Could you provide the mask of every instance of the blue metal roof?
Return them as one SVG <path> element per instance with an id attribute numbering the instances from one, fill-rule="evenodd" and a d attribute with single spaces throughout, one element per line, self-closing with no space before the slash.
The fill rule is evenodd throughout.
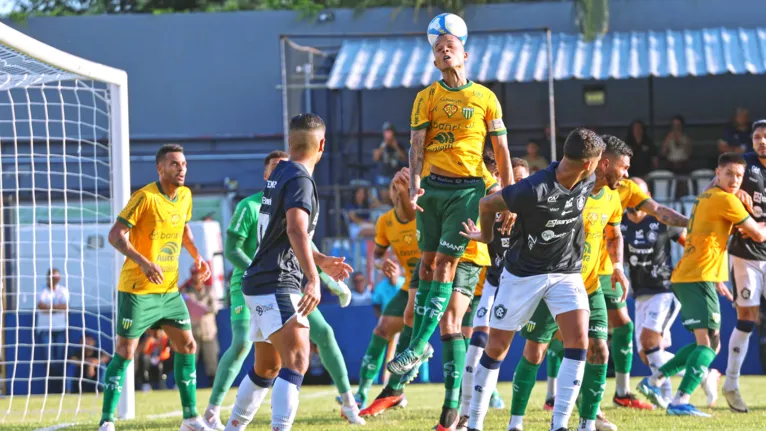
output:
<path id="1" fill-rule="evenodd" d="M 591 79 L 598 80 L 654 77 L 677 77 L 731 74 L 766 74 L 766 28 L 742 29 L 712 28 L 699 30 L 673 31 L 625 32 L 609 33 L 589 43 L 584 42 L 580 35 L 552 33 L 554 79 Z M 439 72 L 433 65 L 433 54 L 425 34 L 421 37 L 362 39 L 349 39 L 344 41 L 334 64 L 327 84 L 330 89 L 349 89 L 353 90 L 426 86 L 439 78 Z M 467 66 L 469 78 L 481 82 L 530 82 L 547 80 L 547 67 L 545 33 L 478 34 L 469 36 L 466 49 L 469 54 Z"/>

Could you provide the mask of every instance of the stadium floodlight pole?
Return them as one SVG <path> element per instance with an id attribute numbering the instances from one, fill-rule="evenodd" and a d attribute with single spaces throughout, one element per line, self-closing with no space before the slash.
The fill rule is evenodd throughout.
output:
<path id="1" fill-rule="evenodd" d="M 546 40 L 547 62 L 548 80 L 549 102 L 550 139 L 551 157 L 551 161 L 557 160 L 556 147 L 556 138 L 555 104 L 554 79 L 555 79 L 552 48 L 552 32 L 550 28 L 545 28 Z"/>
<path id="2" fill-rule="evenodd" d="M 109 121 L 110 157 L 111 168 L 110 175 L 110 186 L 111 220 L 127 203 L 130 195 L 128 89 L 127 85 L 128 79 L 125 71 L 86 60 L 57 49 L 24 34 L 4 24 L 0 24 L 0 44 L 29 59 L 23 66 L 31 70 L 37 67 L 40 71 L 36 74 L 27 73 L 22 69 L 14 73 L 0 73 L 0 90 L 5 91 L 15 88 L 42 84 L 53 81 L 88 79 L 106 84 L 109 90 L 108 107 L 110 117 Z M 129 419 L 135 417 L 133 372 L 132 367 L 127 372 L 118 412 L 120 418 Z M 112 262 L 115 278 L 118 274 L 125 258 L 114 251 Z M 116 320 L 116 291 L 112 291 L 111 306 L 112 323 Z M 112 328 L 115 335 L 117 328 Z"/>
<path id="3" fill-rule="evenodd" d="M 289 122 L 288 95 L 287 69 L 286 58 L 286 48 L 287 38 L 284 36 L 280 36 L 280 52 L 282 97 L 283 131 L 284 151 L 289 151 L 288 140 Z"/>

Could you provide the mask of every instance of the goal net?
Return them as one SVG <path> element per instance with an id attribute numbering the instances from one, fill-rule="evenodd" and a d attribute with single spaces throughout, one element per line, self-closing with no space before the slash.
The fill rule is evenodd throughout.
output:
<path id="1" fill-rule="evenodd" d="M 71 56 L 0 24 L 0 188 L 2 195 L 0 202 L 0 270 L 2 321 L 0 360 L 0 422 L 5 425 L 39 420 L 61 422 L 86 420 L 99 414 L 104 372 L 115 345 L 116 281 L 123 258 L 110 247 L 106 238 L 111 223 L 129 196 L 127 78 L 125 72 Z M 132 417 L 132 387 L 124 388 L 120 416 Z"/>

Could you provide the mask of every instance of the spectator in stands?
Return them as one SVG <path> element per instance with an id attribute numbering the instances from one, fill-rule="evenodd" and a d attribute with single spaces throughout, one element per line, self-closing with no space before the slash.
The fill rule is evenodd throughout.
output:
<path id="1" fill-rule="evenodd" d="M 751 148 L 751 144 L 752 127 L 748 110 L 744 108 L 737 108 L 736 112 L 731 124 L 726 127 L 723 132 L 723 137 L 718 142 L 718 148 L 720 153 L 730 152 L 745 153 Z"/>
<path id="2" fill-rule="evenodd" d="M 548 167 L 548 162 L 540 153 L 540 147 L 537 141 L 530 139 L 526 145 L 526 154 L 523 158 L 529 164 L 530 174 L 544 169 Z"/>
<path id="3" fill-rule="evenodd" d="M 392 123 L 386 121 L 383 125 L 383 139 L 379 147 L 374 151 L 373 156 L 374 161 L 378 164 L 378 169 L 376 181 L 377 185 L 388 185 L 396 173 L 403 167 L 407 165 L 408 159 L 408 155 L 401 146 L 396 138 L 396 130 Z"/>
<path id="4" fill-rule="evenodd" d="M 632 176 L 643 177 L 651 171 L 659 167 L 658 151 L 653 141 L 647 134 L 647 126 L 643 121 L 635 120 L 630 126 L 628 135 L 624 141 L 631 147 L 634 154 L 631 161 L 630 174 Z"/>
<path id="5" fill-rule="evenodd" d="M 387 212 L 393 208 L 393 202 L 391 196 L 391 188 L 390 184 L 385 187 L 379 187 L 377 190 L 378 198 L 374 199 L 372 215 L 371 221 L 377 221 L 378 217 L 383 214 Z"/>
<path id="6" fill-rule="evenodd" d="M 372 293 L 372 304 L 378 318 L 379 318 L 383 310 L 388 303 L 396 294 L 400 290 L 404 283 L 405 279 L 401 274 L 400 266 L 396 265 L 395 266 L 392 273 L 387 275 L 379 282 L 375 286 Z"/>
<path id="7" fill-rule="evenodd" d="M 350 305 L 355 306 L 372 305 L 372 292 L 364 274 L 361 272 L 355 272 L 352 276 L 352 297 Z"/>
<path id="8" fill-rule="evenodd" d="M 101 377 L 105 373 L 107 365 L 110 359 L 110 355 L 104 351 L 99 352 L 99 350 L 96 346 L 96 341 L 94 337 L 87 334 L 79 350 L 74 352 L 70 358 L 70 364 L 74 365 L 74 374 L 75 380 L 70 392 L 75 393 L 88 393 L 95 392 Z"/>
<path id="9" fill-rule="evenodd" d="M 347 208 L 347 212 L 350 223 L 349 228 L 349 234 L 351 238 L 366 237 L 370 237 L 374 236 L 374 223 L 371 219 L 371 211 L 372 207 L 367 187 L 359 187 L 355 189 L 352 203 Z"/>
<path id="10" fill-rule="evenodd" d="M 191 278 L 184 283 L 180 289 L 183 295 L 190 314 L 193 335 L 197 345 L 196 351 L 198 360 L 200 356 L 205 366 L 205 373 L 212 381 L 217 370 L 220 349 L 217 337 L 217 324 L 216 320 L 217 308 L 217 302 L 212 291 L 212 286 L 208 286 L 199 276 L 199 272 L 195 265 L 191 267 Z"/>
<path id="11" fill-rule="evenodd" d="M 167 375 L 169 371 L 173 370 L 172 353 L 169 339 L 162 329 L 154 330 L 150 329 L 142 340 L 141 344 L 137 350 L 139 357 L 137 362 L 138 374 L 138 383 L 140 383 L 142 391 L 148 391 L 152 389 L 162 389 L 166 388 Z"/>
<path id="12" fill-rule="evenodd" d="M 50 268 L 46 276 L 46 286 L 38 297 L 36 323 L 36 332 L 38 336 L 38 343 L 45 349 L 44 356 L 49 358 L 49 376 L 54 377 L 64 376 L 68 320 L 68 304 L 70 297 L 68 289 L 60 284 L 61 278 L 60 271 L 56 268 Z M 53 388 L 49 385 L 51 391 L 57 389 L 61 393 L 63 382 L 57 379 L 48 383 L 55 384 L 58 388 Z"/>
<path id="13" fill-rule="evenodd" d="M 660 156 L 668 162 L 668 168 L 676 173 L 683 174 L 687 173 L 689 168 L 688 164 L 692 150 L 692 143 L 690 138 L 685 132 L 685 121 L 682 116 L 678 115 L 672 118 L 671 129 L 664 140 Z"/>

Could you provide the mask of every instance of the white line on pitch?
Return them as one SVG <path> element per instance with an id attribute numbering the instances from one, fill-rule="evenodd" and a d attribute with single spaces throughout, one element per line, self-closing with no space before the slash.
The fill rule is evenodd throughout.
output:
<path id="1" fill-rule="evenodd" d="M 182 411 L 173 411 L 165 413 L 150 415 L 145 416 L 148 419 L 162 419 L 174 417 L 182 416 Z M 336 393 L 336 390 L 327 390 L 304 395 L 306 396 L 300 397 L 303 399 L 312 399 Z M 230 411 L 232 408 L 232 406 L 221 407 L 221 411 Z M 270 399 L 264 400 L 264 404 L 270 404 Z M 45 431 L 52 431 L 56 428 L 50 430 L 46 429 Z M 41 430 L 35 430 L 38 431 L 43 431 Z M 70 426 L 75 424 L 71 424 Z"/>
<path id="2" fill-rule="evenodd" d="M 35 430 L 36 431 L 53 431 L 65 428 L 68 428 L 77 425 L 77 423 L 62 423 L 64 424 L 60 424 L 44 428 L 40 428 Z"/>

